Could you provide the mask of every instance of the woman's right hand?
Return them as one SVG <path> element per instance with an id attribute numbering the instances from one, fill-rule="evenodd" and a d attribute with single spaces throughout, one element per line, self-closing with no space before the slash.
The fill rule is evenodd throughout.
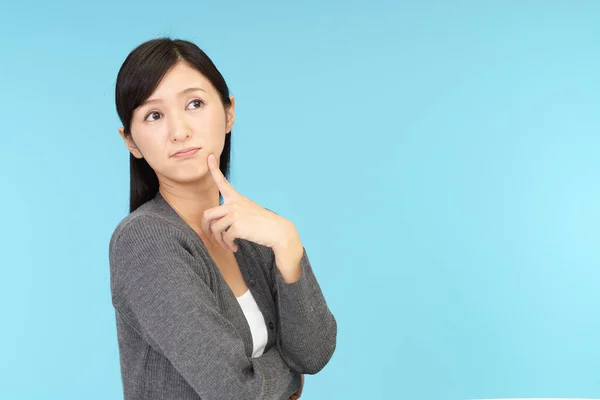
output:
<path id="1" fill-rule="evenodd" d="M 304 375 L 301 375 L 301 386 L 298 391 L 291 395 L 288 400 L 296 400 L 300 398 L 303 390 L 304 382 Z"/>

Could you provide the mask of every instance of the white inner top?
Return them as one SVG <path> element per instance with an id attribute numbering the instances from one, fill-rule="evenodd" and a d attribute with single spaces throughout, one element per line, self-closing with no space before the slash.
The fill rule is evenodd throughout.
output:
<path id="1" fill-rule="evenodd" d="M 268 334 L 267 329 L 263 315 L 249 289 L 243 295 L 237 298 L 250 327 L 253 341 L 253 350 L 252 357 L 255 358 L 263 354 L 268 338 Z"/>

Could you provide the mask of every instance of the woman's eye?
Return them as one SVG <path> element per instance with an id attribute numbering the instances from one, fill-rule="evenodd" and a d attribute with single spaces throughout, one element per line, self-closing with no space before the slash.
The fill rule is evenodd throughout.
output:
<path id="1" fill-rule="evenodd" d="M 194 109 L 200 108 L 203 103 L 200 99 L 194 99 L 188 104 L 188 108 Z"/>
<path id="2" fill-rule="evenodd" d="M 148 114 L 145 119 L 147 121 L 154 121 L 160 118 L 160 113 L 155 111 Z"/>

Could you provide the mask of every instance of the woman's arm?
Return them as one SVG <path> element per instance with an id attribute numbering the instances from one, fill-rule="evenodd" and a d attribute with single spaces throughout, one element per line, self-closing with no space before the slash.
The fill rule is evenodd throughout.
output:
<path id="1" fill-rule="evenodd" d="M 134 320 L 141 330 L 141 334 L 155 349 L 168 358 L 178 371 L 202 398 L 271 399 L 287 398 L 296 389 L 294 381 L 299 379 L 283 360 L 277 348 L 273 347 L 259 358 L 250 358 L 246 356 L 243 342 L 232 323 L 223 316 L 218 308 L 213 294 L 204 281 L 191 267 L 197 261 L 187 250 L 183 233 L 158 219 L 148 216 L 139 216 L 129 222 L 112 238 L 110 247 L 111 285 L 114 306 Z"/>
<path id="2" fill-rule="evenodd" d="M 273 252 L 272 281 L 274 286 L 275 298 L 279 316 L 278 343 L 281 355 L 292 369 L 302 374 L 316 374 L 329 362 L 336 348 L 337 336 L 337 322 L 329 308 L 314 274 L 305 248 L 300 244 L 299 253 L 301 257 L 299 263 L 300 277 L 292 283 L 287 283 L 281 273 L 277 261 L 288 263 L 285 253 L 279 253 L 276 258 Z M 298 260 L 292 256 L 291 260 Z"/>

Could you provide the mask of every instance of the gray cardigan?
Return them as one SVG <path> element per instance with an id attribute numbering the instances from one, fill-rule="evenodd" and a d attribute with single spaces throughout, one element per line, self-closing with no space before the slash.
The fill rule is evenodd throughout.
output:
<path id="1" fill-rule="evenodd" d="M 238 302 L 200 238 L 159 194 L 120 221 L 112 235 L 109 248 L 111 297 L 115 312 L 123 391 L 126 400 L 213 399 L 286 399 L 300 388 L 300 374 L 316 374 L 329 362 L 336 348 L 337 323 L 327 304 L 314 274 L 305 249 L 301 262 L 302 274 L 299 280 L 290 284 L 284 282 L 275 263 L 272 249 L 243 239 L 234 240 L 239 250 L 234 253 L 246 282 L 264 316 L 268 328 L 268 340 L 263 356 L 251 358 L 253 346 L 250 328 Z"/>

